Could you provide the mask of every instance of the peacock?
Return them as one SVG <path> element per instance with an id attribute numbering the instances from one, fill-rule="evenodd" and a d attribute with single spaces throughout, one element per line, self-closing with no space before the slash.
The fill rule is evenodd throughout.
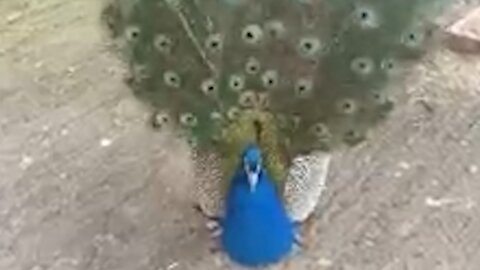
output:
<path id="1" fill-rule="evenodd" d="M 215 211 L 200 202 L 200 210 L 218 222 L 220 247 L 232 261 L 245 266 L 261 266 L 277 263 L 288 257 L 297 244 L 301 245 L 300 228 L 311 216 L 324 183 L 332 152 L 357 146 L 368 138 L 370 131 L 385 120 L 394 107 L 393 90 L 402 87 L 388 87 L 403 78 L 410 67 L 423 57 L 434 40 L 437 28 L 432 19 L 441 11 L 447 1 L 441 0 L 144 0 L 111 0 L 104 10 L 103 18 L 115 45 L 128 65 L 130 73 L 127 81 L 135 96 L 152 108 L 152 126 L 158 130 L 172 129 L 189 143 L 205 197 L 214 197 L 220 206 Z"/>

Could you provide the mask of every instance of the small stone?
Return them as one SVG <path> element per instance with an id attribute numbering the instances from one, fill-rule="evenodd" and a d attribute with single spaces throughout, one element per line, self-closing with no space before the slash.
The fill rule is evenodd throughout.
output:
<path id="1" fill-rule="evenodd" d="M 398 172 L 394 172 L 393 176 L 396 178 L 398 178 L 402 177 L 403 174 L 401 172 L 397 171 Z"/>
<path id="2" fill-rule="evenodd" d="M 114 118 L 113 120 L 113 124 L 117 127 L 121 127 L 124 126 L 124 122 L 120 119 L 118 118 Z"/>
<path id="3" fill-rule="evenodd" d="M 103 138 L 102 140 L 101 138 L 100 145 L 102 147 L 107 147 L 111 145 L 112 144 L 112 140 L 111 140 L 107 138 Z"/>
<path id="4" fill-rule="evenodd" d="M 431 197 L 427 197 L 425 200 L 425 204 L 428 206 L 433 207 L 438 207 L 442 205 L 441 201 L 435 199 Z"/>
<path id="5" fill-rule="evenodd" d="M 177 262 L 173 262 L 175 263 L 170 263 L 172 264 L 168 265 L 166 269 L 168 270 L 172 270 L 178 267 L 179 265 L 179 263 Z"/>
<path id="6" fill-rule="evenodd" d="M 317 260 L 317 264 L 320 266 L 325 267 L 329 267 L 333 265 L 333 263 L 330 259 L 324 258 L 320 258 Z"/>
<path id="7" fill-rule="evenodd" d="M 29 156 L 25 155 L 21 158 L 20 166 L 22 169 L 26 169 L 32 165 L 33 163 L 33 158 Z"/>
<path id="8" fill-rule="evenodd" d="M 365 239 L 364 242 L 364 244 L 368 247 L 373 247 L 375 246 L 375 242 L 369 239 Z"/>
<path id="9" fill-rule="evenodd" d="M 457 202 L 459 200 L 452 198 L 442 198 L 436 199 L 432 197 L 428 197 L 425 199 L 425 203 L 427 206 L 436 208 L 448 205 L 450 205 Z"/>
<path id="10" fill-rule="evenodd" d="M 74 67 L 68 67 L 67 70 L 67 72 L 71 74 L 75 72 L 76 70 L 76 68 Z"/>
<path id="11" fill-rule="evenodd" d="M 21 12 L 15 12 L 7 16 L 7 23 L 11 24 L 15 22 L 16 21 L 21 18 L 22 14 Z"/>
<path id="12" fill-rule="evenodd" d="M 398 164 L 400 168 L 405 169 L 403 170 L 408 170 L 410 168 L 410 164 L 409 164 L 406 162 L 403 161 Z"/>
<path id="13" fill-rule="evenodd" d="M 38 69 L 43 67 L 44 65 L 44 63 L 40 61 L 36 63 L 35 62 L 34 68 Z"/>
<path id="14" fill-rule="evenodd" d="M 468 168 L 468 172 L 471 174 L 477 174 L 479 170 L 478 166 L 474 165 L 470 165 Z"/>
<path id="15" fill-rule="evenodd" d="M 69 130 L 67 129 L 63 129 L 60 131 L 60 135 L 63 136 L 65 136 L 69 134 Z"/>
<path id="16" fill-rule="evenodd" d="M 49 147 L 51 144 L 51 142 L 49 138 L 47 138 L 41 141 L 41 145 L 44 147 Z"/>

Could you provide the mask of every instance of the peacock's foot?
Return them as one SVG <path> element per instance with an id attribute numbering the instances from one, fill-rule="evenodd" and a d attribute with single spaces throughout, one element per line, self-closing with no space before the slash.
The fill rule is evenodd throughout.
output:
<path id="1" fill-rule="evenodd" d="M 205 212 L 199 204 L 195 204 L 194 206 L 194 210 L 200 214 L 201 216 L 210 221 L 213 221 L 218 223 L 219 225 L 220 223 L 221 218 L 218 216 L 216 216 L 210 215 L 206 213 Z"/>
<path id="2" fill-rule="evenodd" d="M 316 242 L 317 238 L 318 237 L 316 227 L 317 229 L 317 217 L 314 215 L 310 215 L 302 224 L 301 228 L 301 232 L 298 234 L 297 241 L 302 249 L 306 249 L 307 250 L 313 248 Z"/>
<path id="3" fill-rule="evenodd" d="M 219 238 L 222 232 L 221 223 L 221 218 L 216 216 L 212 216 L 205 213 L 199 205 L 195 205 L 194 208 L 199 214 L 207 220 L 205 224 L 205 226 L 209 232 L 210 236 L 213 241 L 213 245 L 209 248 L 212 253 L 216 253 L 220 251 L 220 247 Z"/>

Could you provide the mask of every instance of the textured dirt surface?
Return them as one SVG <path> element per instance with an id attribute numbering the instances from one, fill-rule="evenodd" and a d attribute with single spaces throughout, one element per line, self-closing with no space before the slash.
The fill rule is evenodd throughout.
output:
<path id="1" fill-rule="evenodd" d="M 210 254 L 208 237 L 201 218 L 190 208 L 192 179 L 185 145 L 176 139 L 153 132 L 146 126 L 147 110 L 133 98 L 122 82 L 123 66 L 107 49 L 99 28 L 100 1 L 32 0 L 0 0 L 0 270 L 104 270 L 225 269 L 218 256 Z M 291 261 L 290 269 L 435 270 L 477 270 L 480 265 L 480 68 L 480 58 L 459 56 L 439 49 L 419 68 L 409 84 L 408 92 L 388 122 L 374 133 L 370 142 L 357 149 L 336 155 L 321 204 L 317 236 L 314 247 Z"/>

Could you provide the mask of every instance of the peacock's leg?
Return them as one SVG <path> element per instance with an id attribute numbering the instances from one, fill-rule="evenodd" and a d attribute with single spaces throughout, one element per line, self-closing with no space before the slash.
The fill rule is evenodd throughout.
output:
<path id="1" fill-rule="evenodd" d="M 213 216 L 206 213 L 205 212 L 201 206 L 195 203 L 194 208 L 195 210 L 206 219 L 207 219 L 206 226 L 206 227 L 210 233 L 210 234 L 213 239 L 217 239 L 221 234 L 222 230 L 221 225 L 222 218 L 218 216 Z"/>

